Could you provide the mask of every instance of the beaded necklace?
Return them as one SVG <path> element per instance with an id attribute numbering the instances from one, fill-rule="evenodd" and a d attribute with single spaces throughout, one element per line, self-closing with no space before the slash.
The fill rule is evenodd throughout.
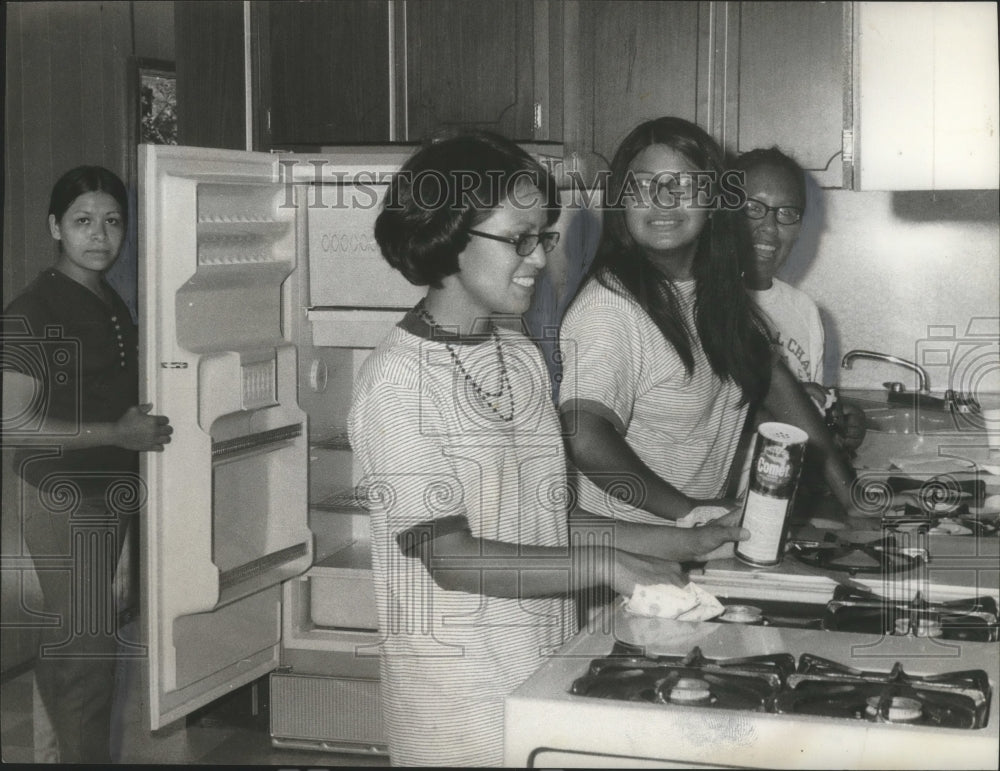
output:
<path id="1" fill-rule="evenodd" d="M 483 388 L 466 369 L 460 359 L 454 347 L 446 340 L 442 340 L 451 357 L 453 363 L 464 377 L 467 384 L 471 386 L 478 398 L 505 422 L 511 422 L 514 416 L 515 408 L 513 395 L 506 367 L 500 339 L 495 326 L 491 321 L 490 330 L 496 349 L 500 372 L 500 386 L 498 391 L 494 393 Z M 432 329 L 440 326 L 429 312 L 422 305 L 417 309 L 420 316 Z M 506 392 L 509 409 L 509 414 L 502 413 L 498 406 L 501 398 Z"/>

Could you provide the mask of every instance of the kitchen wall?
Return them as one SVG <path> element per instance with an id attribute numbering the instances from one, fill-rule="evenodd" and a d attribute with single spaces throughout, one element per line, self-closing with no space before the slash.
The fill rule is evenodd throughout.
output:
<path id="1" fill-rule="evenodd" d="M 859 192 L 810 188 L 801 237 L 783 270 L 783 277 L 809 294 L 819 305 L 827 333 L 825 365 L 826 383 L 854 387 L 879 387 L 886 380 L 897 380 L 912 388 L 913 378 L 900 367 L 867 361 L 857 361 L 851 371 L 839 368 L 842 354 L 857 347 L 919 360 L 928 368 L 933 391 L 946 389 L 950 366 L 937 351 L 948 351 L 963 343 L 959 366 L 968 370 L 969 355 L 975 356 L 975 387 L 1000 393 L 1000 355 L 997 344 L 1000 328 L 1000 196 L 997 191 L 896 192 Z M 992 339 L 970 351 L 977 334 Z"/>

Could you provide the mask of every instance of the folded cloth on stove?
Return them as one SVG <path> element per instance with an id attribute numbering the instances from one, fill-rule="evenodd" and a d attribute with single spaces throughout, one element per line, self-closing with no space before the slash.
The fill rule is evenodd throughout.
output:
<path id="1" fill-rule="evenodd" d="M 721 614 L 724 608 L 715 596 L 693 583 L 688 583 L 685 587 L 663 584 L 645 586 L 637 585 L 625 605 L 626 610 L 636 615 L 691 621 L 699 621 L 713 618 Z"/>

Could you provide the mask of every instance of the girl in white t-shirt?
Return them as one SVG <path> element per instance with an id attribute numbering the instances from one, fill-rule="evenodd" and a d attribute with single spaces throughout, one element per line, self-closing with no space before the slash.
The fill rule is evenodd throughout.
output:
<path id="1" fill-rule="evenodd" d="M 578 471 L 581 506 L 614 518 L 640 521 L 697 524 L 720 513 L 730 512 L 722 522 L 735 523 L 734 502 L 722 497 L 749 408 L 764 405 L 775 419 L 805 428 L 822 462 L 825 478 L 840 504 L 850 509 L 853 471 L 837 452 L 823 422 L 794 376 L 770 349 L 762 321 L 742 285 L 739 257 L 745 233 L 737 221 L 744 199 L 736 173 L 725 171 L 721 149 L 702 129 L 682 119 L 666 117 L 642 123 L 625 138 L 612 160 L 601 242 L 588 279 L 564 318 L 559 340 L 565 364 L 559 403 L 570 456 Z"/>

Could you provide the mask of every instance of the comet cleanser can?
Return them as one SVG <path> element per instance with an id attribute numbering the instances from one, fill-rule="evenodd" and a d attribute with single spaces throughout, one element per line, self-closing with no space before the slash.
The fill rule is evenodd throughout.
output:
<path id="1" fill-rule="evenodd" d="M 753 566 L 772 566 L 781 563 L 785 523 L 800 477 L 808 435 L 798 427 L 776 422 L 770 422 L 759 425 L 750 470 L 750 481 L 744 505 L 741 526 L 750 531 L 750 539 L 737 543 L 735 553 L 740 560 Z"/>

